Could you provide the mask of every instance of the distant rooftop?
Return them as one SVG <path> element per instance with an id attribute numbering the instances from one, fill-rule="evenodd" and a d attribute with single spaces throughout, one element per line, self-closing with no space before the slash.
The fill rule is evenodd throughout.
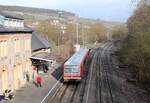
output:
<path id="1" fill-rule="evenodd" d="M 42 49 L 47 49 L 52 47 L 52 43 L 51 45 L 48 40 L 40 35 L 39 33 L 35 32 L 33 32 L 32 35 L 32 43 L 31 41 L 32 47 L 32 51 L 36 51 Z"/>

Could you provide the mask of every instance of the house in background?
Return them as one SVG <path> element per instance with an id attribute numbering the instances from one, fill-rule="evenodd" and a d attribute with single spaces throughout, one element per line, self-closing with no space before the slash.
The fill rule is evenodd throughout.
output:
<path id="1" fill-rule="evenodd" d="M 25 85 L 26 81 L 25 74 L 27 71 L 30 73 L 31 67 L 31 62 L 29 58 L 31 57 L 31 39 L 32 29 L 29 28 L 24 25 L 24 21 L 23 19 L 10 16 L 4 14 L 0 14 L 0 92 L 2 92 L 7 89 L 9 89 L 16 90 Z"/>

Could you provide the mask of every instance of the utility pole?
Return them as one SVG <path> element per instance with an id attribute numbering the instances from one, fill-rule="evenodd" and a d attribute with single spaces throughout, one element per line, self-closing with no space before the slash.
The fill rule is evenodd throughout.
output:
<path id="1" fill-rule="evenodd" d="M 79 35 L 78 32 L 78 15 L 76 18 L 76 44 L 78 45 L 79 44 L 78 35 Z"/>
<path id="2" fill-rule="evenodd" d="M 62 12 L 58 12 L 59 26 L 58 24 L 59 30 L 59 34 L 57 40 L 58 38 L 58 53 L 60 56 L 60 46 L 59 48 L 60 44 L 60 41 L 61 37 L 60 39 L 61 35 L 61 18 Z"/>
<path id="3" fill-rule="evenodd" d="M 84 34 L 84 24 L 82 23 L 81 31 L 82 33 L 82 38 L 83 46 L 85 46 L 85 42 L 84 37 L 85 39 Z"/>

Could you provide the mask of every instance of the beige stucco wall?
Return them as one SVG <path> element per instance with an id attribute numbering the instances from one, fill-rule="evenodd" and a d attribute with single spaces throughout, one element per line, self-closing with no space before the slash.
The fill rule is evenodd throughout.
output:
<path id="1" fill-rule="evenodd" d="M 0 88 L 0 92 L 2 92 L 6 88 L 15 90 L 20 88 L 20 87 L 24 86 L 26 82 L 26 78 L 23 77 L 25 77 L 24 74 L 26 71 L 31 72 L 31 63 L 29 58 L 31 57 L 31 34 L 29 33 L 23 34 L 25 33 L 16 33 L 14 34 L 0 34 L 0 41 L 0 45 L 4 45 L 1 43 L 1 41 L 7 41 L 7 45 L 5 45 L 6 47 L 7 46 L 4 51 L 4 46 L 2 47 L 1 46 L 0 51 L 1 52 L 3 51 L 7 53 L 1 53 L 6 55 L 7 56 L 1 55 L 0 56 Z M 4 76 L 8 82 L 3 82 Z M 5 68 L 8 70 L 3 70 Z"/>

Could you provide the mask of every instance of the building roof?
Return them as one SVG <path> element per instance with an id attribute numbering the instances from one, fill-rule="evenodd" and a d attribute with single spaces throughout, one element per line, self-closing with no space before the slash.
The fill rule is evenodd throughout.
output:
<path id="1" fill-rule="evenodd" d="M 30 57 L 32 59 L 44 61 L 53 62 L 51 61 L 56 60 L 55 56 L 49 53 L 45 52 L 41 52 L 36 54 L 35 54 Z"/>
<path id="2" fill-rule="evenodd" d="M 86 48 L 80 48 L 79 51 L 75 52 L 72 57 L 67 60 L 64 65 L 67 66 L 67 65 L 71 65 L 76 66 L 74 65 L 79 66 L 80 66 L 81 63 L 85 57 L 88 52 L 88 49 Z"/>
<path id="3" fill-rule="evenodd" d="M 47 39 L 43 37 L 39 34 L 37 32 L 33 32 L 32 35 L 32 44 L 31 42 L 32 46 L 32 51 L 36 51 L 42 49 L 47 49 L 52 47 L 52 44 L 49 43 Z"/>
<path id="4" fill-rule="evenodd" d="M 32 29 L 26 26 L 24 27 L 5 27 L 1 25 L 0 28 L 0 33 L 32 33 L 34 31 Z"/>
<path id="5" fill-rule="evenodd" d="M 26 26 L 22 27 L 18 27 L 12 26 L 14 27 L 10 26 L 4 26 L 4 24 L 1 24 L 0 27 L 0 33 L 30 33 L 34 31 L 30 28 Z M 3 16 L 5 18 L 9 18 L 19 20 L 24 20 L 24 19 L 12 16 L 11 16 L 8 14 L 0 12 L 0 16 Z"/>
<path id="6" fill-rule="evenodd" d="M 0 11 L 0 15 L 4 16 L 5 18 L 9 18 L 21 20 L 25 20 L 23 19 L 18 17 L 12 16 L 8 14 L 1 12 Z"/>

